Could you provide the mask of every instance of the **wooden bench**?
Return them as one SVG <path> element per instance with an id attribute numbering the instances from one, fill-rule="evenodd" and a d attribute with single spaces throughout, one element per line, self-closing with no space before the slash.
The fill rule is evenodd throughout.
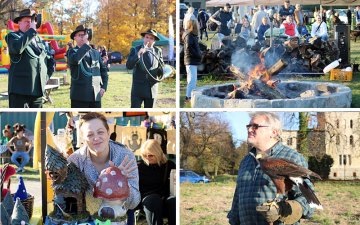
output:
<path id="1" fill-rule="evenodd" d="M 60 85 L 60 78 L 50 78 L 47 83 L 45 87 L 45 92 L 43 98 L 43 103 L 50 102 L 48 103 L 53 104 L 54 101 L 52 100 L 51 95 L 50 97 L 52 91 L 58 89 Z"/>

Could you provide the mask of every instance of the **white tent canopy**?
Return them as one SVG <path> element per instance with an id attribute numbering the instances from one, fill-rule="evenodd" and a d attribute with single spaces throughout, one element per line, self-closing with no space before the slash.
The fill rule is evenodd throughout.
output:
<path id="1" fill-rule="evenodd" d="M 223 6 L 227 3 L 234 5 L 240 6 L 241 5 L 256 5 L 260 4 L 267 5 L 283 5 L 284 0 L 271 0 L 273 1 L 265 0 L 224 0 L 211 0 L 207 2 L 206 1 L 206 6 L 209 7 Z M 296 4 L 307 5 L 320 5 L 320 4 L 324 6 L 351 6 L 360 5 L 360 2 L 357 0 L 290 0 L 292 5 Z"/>

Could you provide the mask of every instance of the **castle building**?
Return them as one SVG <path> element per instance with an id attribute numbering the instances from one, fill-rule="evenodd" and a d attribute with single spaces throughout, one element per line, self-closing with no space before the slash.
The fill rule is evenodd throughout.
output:
<path id="1" fill-rule="evenodd" d="M 324 154 L 328 154 L 333 158 L 334 162 L 329 175 L 329 179 L 340 180 L 345 180 L 360 179 L 360 112 L 317 112 L 317 126 L 309 132 L 307 145 L 308 143 L 309 154 L 315 156 L 321 156 Z M 294 149 L 299 149 L 298 142 L 298 131 L 294 130 L 284 130 L 282 134 L 282 143 Z"/>

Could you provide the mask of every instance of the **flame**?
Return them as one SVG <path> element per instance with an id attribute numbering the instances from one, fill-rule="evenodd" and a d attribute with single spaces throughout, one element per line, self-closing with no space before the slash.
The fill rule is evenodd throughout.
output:
<path id="1" fill-rule="evenodd" d="M 259 54 L 259 57 L 261 62 L 254 67 L 249 73 L 248 84 L 249 88 L 252 84 L 252 80 L 256 79 L 260 79 L 265 83 L 270 80 L 270 75 L 269 75 L 265 66 L 265 59 L 263 55 Z"/>

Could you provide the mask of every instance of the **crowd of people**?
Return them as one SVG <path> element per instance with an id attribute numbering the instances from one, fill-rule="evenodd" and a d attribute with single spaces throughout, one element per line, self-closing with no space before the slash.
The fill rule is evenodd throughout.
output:
<path id="1" fill-rule="evenodd" d="M 211 22 L 218 24 L 216 32 L 217 32 L 220 46 L 224 43 L 223 39 L 231 34 L 235 34 L 239 35 L 246 40 L 250 38 L 256 38 L 261 41 L 265 39 L 265 31 L 270 28 L 270 23 L 275 28 L 279 28 L 284 35 L 288 37 L 299 37 L 307 35 L 312 37 L 316 37 L 320 38 L 324 41 L 328 40 L 329 36 L 329 29 L 335 25 L 346 24 L 346 22 L 340 20 L 338 12 L 331 8 L 328 9 L 322 8 L 322 11 L 316 10 L 312 13 L 303 10 L 301 4 L 291 5 L 290 0 L 284 0 L 283 5 L 279 7 L 274 7 L 259 5 L 255 8 L 251 8 L 245 14 L 237 11 L 228 3 L 222 8 L 211 15 L 211 14 L 200 8 L 197 18 L 199 25 L 200 33 L 200 40 L 203 40 L 203 32 L 208 40 L 207 28 Z M 358 5 L 354 11 L 355 25 L 360 27 L 360 9 Z M 347 24 L 351 24 L 353 20 L 353 13 L 349 8 L 346 12 L 347 14 Z M 190 7 L 187 13 L 187 19 L 193 17 L 194 8 Z M 262 21 L 266 18 L 265 22 Z"/>
<path id="2" fill-rule="evenodd" d="M 33 133 L 23 124 L 15 123 L 11 128 L 11 124 L 6 124 L 2 132 L 1 141 L 0 145 L 6 146 L 6 150 L 8 150 L 11 154 L 10 158 L 12 163 L 17 166 L 17 172 L 23 172 L 25 171 L 24 167 L 28 164 L 30 159 L 29 152 L 31 151 L 33 144 L 32 145 L 33 137 Z"/>

